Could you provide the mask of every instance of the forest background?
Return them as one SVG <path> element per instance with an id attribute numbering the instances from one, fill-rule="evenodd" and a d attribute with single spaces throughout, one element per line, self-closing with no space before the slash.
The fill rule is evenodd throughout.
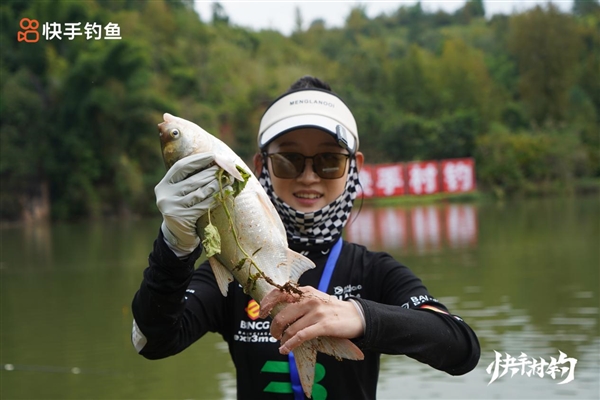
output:
<path id="1" fill-rule="evenodd" d="M 222 6 L 214 2 L 211 22 L 203 22 L 188 0 L 56 1 L 5 1 L 0 6 L 0 180 L 0 220 L 7 221 L 157 214 L 153 189 L 165 173 L 156 127 L 165 111 L 192 120 L 230 145 L 243 158 L 249 161 L 256 150 L 256 134 L 261 115 L 269 104 L 296 79 L 309 73 L 328 81 L 354 111 L 361 135 L 361 147 L 368 163 L 475 157 L 478 188 L 497 197 L 570 192 L 596 186 L 600 177 L 600 6 L 597 0 L 575 0 L 571 12 L 562 12 L 550 3 L 523 12 L 486 18 L 482 0 L 469 1 L 454 13 L 424 11 L 420 4 L 399 7 L 396 12 L 369 18 L 359 5 L 351 10 L 342 28 L 327 28 L 323 20 L 312 21 L 307 29 L 298 10 L 295 30 L 289 37 L 272 30 L 255 31 L 232 25 Z M 16 41 L 21 18 L 60 23 L 118 23 L 121 40 L 42 39 L 36 44 Z"/>

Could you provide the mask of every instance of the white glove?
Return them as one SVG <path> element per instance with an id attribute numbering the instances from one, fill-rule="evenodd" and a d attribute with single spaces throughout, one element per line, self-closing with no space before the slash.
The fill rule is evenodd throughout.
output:
<path id="1" fill-rule="evenodd" d="M 161 228 L 166 243 L 178 257 L 184 257 L 190 254 L 199 244 L 200 240 L 196 231 L 196 221 L 217 204 L 212 195 L 219 190 L 219 182 L 216 178 L 216 174 L 220 167 L 216 165 L 208 167 L 214 160 L 214 153 L 200 153 L 179 160 L 168 170 L 164 177 L 155 187 L 156 204 L 163 216 L 163 221 Z"/>

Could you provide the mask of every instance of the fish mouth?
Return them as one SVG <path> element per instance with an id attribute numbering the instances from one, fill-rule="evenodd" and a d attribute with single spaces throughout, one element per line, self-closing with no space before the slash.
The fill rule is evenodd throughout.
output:
<path id="1" fill-rule="evenodd" d="M 159 135 L 161 142 L 163 142 L 168 141 L 169 137 L 167 125 L 168 124 L 166 121 L 158 124 L 157 123 Z"/>

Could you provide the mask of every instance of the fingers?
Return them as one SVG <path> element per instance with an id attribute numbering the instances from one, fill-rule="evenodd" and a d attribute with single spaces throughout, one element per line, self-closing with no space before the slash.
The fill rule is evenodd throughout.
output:
<path id="1" fill-rule="evenodd" d="M 215 176 L 215 173 L 219 167 L 212 167 L 193 176 L 185 180 L 186 183 L 184 188 L 182 188 L 182 195 L 181 202 L 182 206 L 192 208 L 207 199 L 211 198 L 213 194 L 221 189 L 222 185 Z M 187 194 L 183 190 L 190 190 Z"/>
<path id="2" fill-rule="evenodd" d="M 293 305 L 289 305 L 276 316 L 272 324 L 272 334 L 274 329 L 277 336 L 272 335 L 284 343 L 292 337 L 300 334 L 299 340 L 304 341 L 314 337 L 305 338 L 306 332 L 302 332 L 311 326 L 310 332 L 313 332 L 315 326 L 321 329 L 327 329 L 335 311 L 333 309 L 330 304 L 332 301 L 328 295 L 320 296 L 305 293 L 300 301 Z"/>
<path id="3" fill-rule="evenodd" d="M 186 157 L 176 162 L 167 172 L 155 188 L 156 197 L 169 197 L 175 195 L 185 195 L 199 186 L 199 184 L 203 185 L 215 176 L 218 166 L 212 169 L 207 167 L 210 163 L 214 161 L 214 155 L 211 153 L 202 153 Z M 202 179 L 205 182 L 195 182 Z M 194 180 L 189 180 L 192 176 Z M 201 173 L 194 173 L 199 171 Z"/>
<path id="4" fill-rule="evenodd" d="M 292 336 L 288 339 L 282 338 L 281 341 L 282 344 L 279 349 L 280 354 L 284 355 L 288 354 L 299 346 L 306 341 L 308 341 L 321 336 L 332 336 L 326 334 L 326 329 L 319 325 L 311 325 L 298 332 Z"/>
<path id="5" fill-rule="evenodd" d="M 362 319 L 355 307 L 351 303 L 337 299 L 335 296 L 330 296 L 311 287 L 300 288 L 304 293 L 297 303 L 289 304 L 275 316 L 271 324 L 271 336 L 281 340 L 280 354 L 287 354 L 306 341 L 322 336 L 329 336 L 352 339 L 360 336 L 363 332 Z"/>
<path id="6" fill-rule="evenodd" d="M 207 166 L 214 162 L 216 156 L 212 153 L 201 153 L 197 154 L 194 154 L 179 160 L 169 169 L 165 175 L 169 182 L 174 183 L 179 182 L 196 171 L 206 169 Z"/>
<path id="7" fill-rule="evenodd" d="M 294 295 L 290 293 L 283 292 L 278 289 L 274 289 L 266 295 L 260 302 L 260 312 L 259 317 L 264 319 L 268 316 L 271 311 L 277 304 L 282 303 L 294 303 L 299 299 L 297 295 Z"/>
<path id="8" fill-rule="evenodd" d="M 285 329 L 299 318 L 303 316 L 311 305 L 306 303 L 310 292 L 317 289 L 310 287 L 300 287 L 299 289 L 303 295 L 294 294 L 280 291 L 279 289 L 275 289 L 268 293 L 263 299 L 260 304 L 260 314 L 261 318 L 266 318 L 271 311 L 277 304 L 284 303 L 288 303 L 274 318 L 271 324 L 271 333 L 275 338 L 280 339 Z M 292 308 L 288 305 L 292 303 L 296 303 Z M 317 291 L 319 293 L 324 294 Z"/>
<path id="9" fill-rule="evenodd" d="M 157 200 L 157 204 L 161 210 L 166 209 L 171 209 L 170 204 L 174 203 L 183 208 L 194 208 L 205 209 L 210 206 L 213 201 L 212 195 L 217 192 L 222 188 L 227 191 L 233 180 L 232 176 L 224 174 L 225 182 L 220 182 L 217 178 L 217 173 L 221 167 L 215 165 L 194 174 L 179 182 L 167 184 L 165 180 L 161 181 L 155 189 Z"/>
<path id="10" fill-rule="evenodd" d="M 329 301 L 329 296 L 323 293 L 316 291 L 316 289 L 306 287 L 300 289 L 304 294 L 298 299 L 294 299 L 295 303 L 289 304 L 275 316 L 271 324 L 271 335 L 277 339 L 283 339 L 284 333 L 288 336 L 293 335 L 310 325 L 317 323 L 318 321 L 327 317 L 325 304 Z M 269 300 L 267 295 L 261 304 L 261 310 L 266 299 L 268 305 Z M 286 300 L 281 297 L 276 300 Z M 311 293 L 310 289 L 318 293 Z"/>
<path id="11" fill-rule="evenodd" d="M 179 182 L 173 184 L 174 190 L 178 192 L 177 194 L 181 196 L 185 196 L 189 194 L 193 194 L 195 192 L 202 197 L 207 197 L 219 189 L 219 183 L 216 178 L 216 174 L 219 170 L 219 166 L 213 166 L 198 172 Z"/>

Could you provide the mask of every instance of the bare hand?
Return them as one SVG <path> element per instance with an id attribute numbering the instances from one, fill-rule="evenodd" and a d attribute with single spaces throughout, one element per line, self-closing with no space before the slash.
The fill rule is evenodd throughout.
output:
<path id="1" fill-rule="evenodd" d="M 275 305 L 281 302 L 289 303 L 274 318 L 271 324 L 271 335 L 281 341 L 280 353 L 286 355 L 304 342 L 320 336 L 328 336 L 351 339 L 361 336 L 363 332 L 362 318 L 355 306 L 350 301 L 342 301 L 333 296 L 328 295 L 310 286 L 298 288 L 304 294 L 300 295 L 284 293 L 276 289 L 269 293 L 261 302 L 261 316 L 265 317 Z"/>

